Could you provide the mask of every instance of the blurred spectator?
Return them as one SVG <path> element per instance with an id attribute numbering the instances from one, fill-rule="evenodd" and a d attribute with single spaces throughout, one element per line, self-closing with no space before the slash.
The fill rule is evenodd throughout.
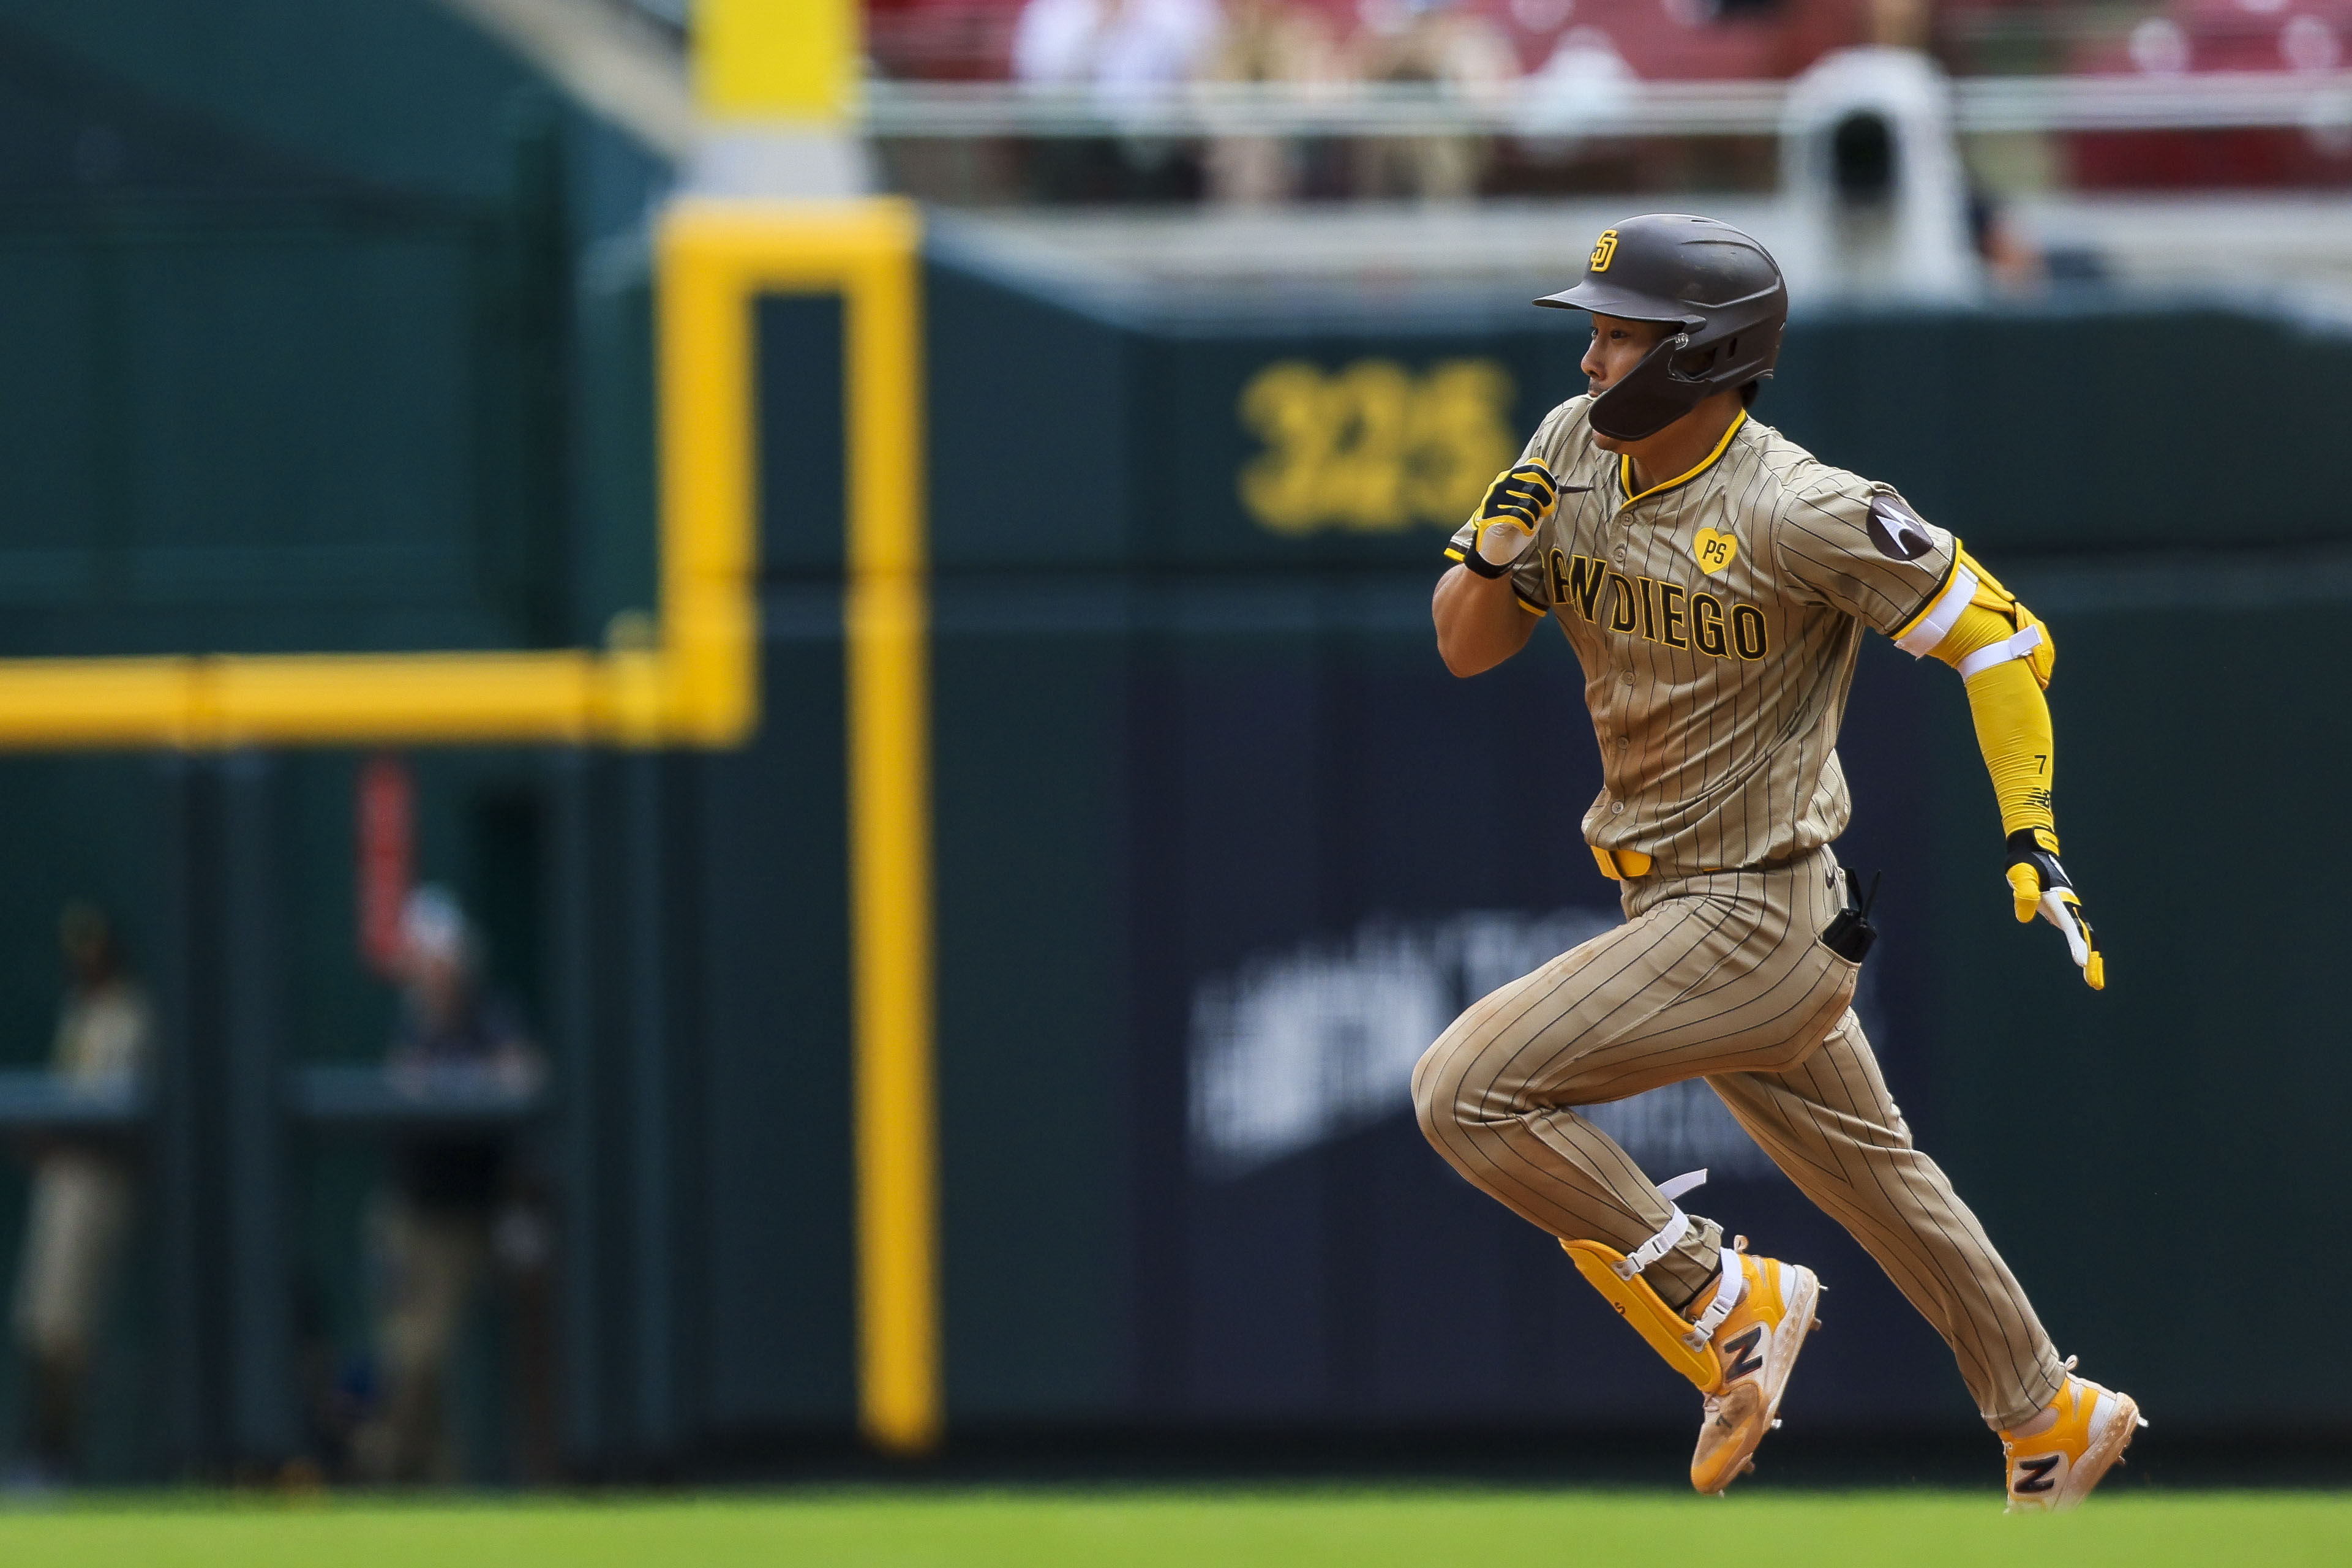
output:
<path id="1" fill-rule="evenodd" d="M 1365 30 L 1359 39 L 1358 73 L 1369 82 L 1430 84 L 1473 99 L 1519 74 L 1516 50 L 1498 26 L 1456 0 L 1368 0 L 1362 10 Z M 1451 134 L 1363 138 L 1357 145 L 1357 192 L 1361 196 L 1454 200 L 1475 196 L 1491 155 L 1491 137 Z"/>
<path id="2" fill-rule="evenodd" d="M 1013 75 L 1022 82 L 1038 86 L 1090 87 L 1097 104 L 1111 112 L 1139 96 L 1166 91 L 1189 79 L 1217 30 L 1218 17 L 1213 0 L 1026 0 L 1016 26 L 1013 47 Z"/>
<path id="3" fill-rule="evenodd" d="M 1307 88 L 1333 83 L 1340 75 L 1339 55 L 1330 29 L 1321 15 L 1285 0 L 1228 0 L 1223 28 L 1202 72 L 1205 79 L 1217 82 L 1286 83 Z M 1213 200 L 1249 205 L 1280 202 L 1297 194 L 1305 179 L 1307 146 L 1297 140 L 1260 136 L 1229 136 L 1216 139 L 1208 149 L 1205 172 L 1209 193 Z"/>
<path id="4" fill-rule="evenodd" d="M 82 1396 L 91 1352 L 101 1328 L 110 1283 L 132 1218 L 135 1175 L 128 1154 L 96 1144 L 52 1143 L 37 1156 L 14 1317 L 16 1339 L 26 1365 L 32 1461 L 41 1480 L 58 1481 L 70 1473 L 76 1453 Z M 153 1026 L 148 998 L 126 966 L 118 938 L 102 910 L 79 901 L 66 907 L 59 926 L 68 982 L 52 1049 L 52 1071 L 80 1088 L 128 1095 L 148 1068 Z"/>
<path id="5" fill-rule="evenodd" d="M 377 1288 L 377 1408 L 353 1437 L 353 1459 L 362 1479 L 378 1481 L 450 1481 L 458 1478 L 457 1448 L 446 1406 L 448 1366 L 476 1288 L 493 1259 L 534 1269 L 546 1252 L 544 1224 L 526 1210 L 499 1211 L 507 1191 L 508 1144 L 498 1134 L 435 1133 L 400 1138 L 388 1150 L 388 1183 L 371 1212 L 369 1237 Z M 481 984 L 478 937 L 461 908 L 446 890 L 428 885 L 414 891 L 404 908 L 399 976 L 403 986 L 401 1015 L 386 1061 L 387 1073 L 422 1100 L 465 1091 L 534 1093 L 544 1080 L 544 1063 L 513 1006 Z"/>
<path id="6" fill-rule="evenodd" d="M 1622 111 L 1633 99 L 1639 81 L 1607 33 L 1594 26 L 1574 27 L 1559 41 L 1541 68 L 1529 76 L 1519 122 L 1538 154 L 1557 159 L 1572 155 L 1580 142 L 1578 132 L 1586 125 Z"/>
<path id="7" fill-rule="evenodd" d="M 1991 287 L 2000 293 L 2017 295 L 2036 292 L 2049 281 L 2044 257 L 2031 237 L 2018 227 L 1996 199 L 1983 192 L 1971 193 L 1969 204 L 1969 222 L 1971 238 Z"/>
<path id="8" fill-rule="evenodd" d="M 1026 0 L 1014 32 L 1012 64 L 1016 80 L 1038 88 L 1086 88 L 1096 108 L 1115 120 L 1124 110 L 1180 89 L 1194 77 L 1219 26 L 1214 0 Z M 1171 199 L 1197 193 L 1197 166 L 1179 143 L 1163 137 L 1124 136 L 1114 139 L 1055 139 L 1041 150 L 1035 169 L 1046 196 L 1084 200 Z"/>

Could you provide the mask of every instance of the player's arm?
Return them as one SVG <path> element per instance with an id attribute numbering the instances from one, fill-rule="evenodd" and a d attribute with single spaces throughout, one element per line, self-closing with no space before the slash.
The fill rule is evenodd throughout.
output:
<path id="1" fill-rule="evenodd" d="M 1959 549 L 1952 577 L 1939 595 L 1895 638 L 1899 645 L 1952 666 L 1963 678 L 1979 745 L 1995 789 L 2007 841 L 2006 872 L 2018 920 L 2029 923 L 2038 914 L 2060 930 L 2090 987 L 2104 988 L 2104 962 L 2070 879 L 2060 863 L 2053 808 L 2054 738 L 2045 693 L 2054 664 L 2054 648 L 2046 628 L 1972 558 Z"/>
<path id="2" fill-rule="evenodd" d="M 1501 474 L 1490 486 L 1478 511 L 1444 552 L 1455 564 L 1442 576 L 1433 597 L 1433 615 L 1440 654 L 1451 673 L 1464 678 L 1499 665 L 1525 646 L 1545 609 L 1528 601 L 1515 578 L 1539 525 L 1557 501 L 1557 486 L 1546 465 L 1528 460 Z"/>
<path id="3" fill-rule="evenodd" d="M 1489 579 L 1479 576 L 1462 565 L 1451 567 L 1439 580 L 1432 604 L 1440 653 L 1449 672 L 1461 678 L 1475 675 L 1500 664 L 1525 647 L 1538 619 L 1514 591 L 1507 576 Z"/>

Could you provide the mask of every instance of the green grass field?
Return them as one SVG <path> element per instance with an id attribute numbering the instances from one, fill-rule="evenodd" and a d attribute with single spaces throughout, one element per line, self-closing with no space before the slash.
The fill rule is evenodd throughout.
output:
<path id="1" fill-rule="evenodd" d="M 1943 1492 L 1762 1493 L 1719 1501 L 1655 1493 L 1412 1489 L 813 1491 L 671 1500 L 264 1503 L 207 1498 L 86 1501 L 0 1513 L 0 1562 L 11 1568 L 474 1568 L 821 1564 L 859 1568 L 1060 1568 L 1061 1564 L 1206 1565 L 1343 1564 L 1349 1568 L 1528 1563 L 1789 1565 L 2016 1563 L 2291 1565 L 2352 1563 L 2352 1493 L 2136 1493 L 2058 1519 L 2001 1517 L 1997 1496 Z"/>

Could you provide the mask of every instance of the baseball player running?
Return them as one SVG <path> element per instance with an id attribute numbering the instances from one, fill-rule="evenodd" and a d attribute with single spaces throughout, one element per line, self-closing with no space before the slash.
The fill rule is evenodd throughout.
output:
<path id="1" fill-rule="evenodd" d="M 1581 665 L 1605 780 L 1582 825 L 1602 872 L 1619 882 L 1626 923 L 1476 1002 L 1428 1051 L 1413 1074 L 1417 1114 L 1430 1142 L 1469 1181 L 1559 1239 L 1580 1272 L 1706 1399 L 1690 1478 L 1699 1491 L 1717 1494 L 1751 1466 L 1814 1320 L 1821 1284 L 1809 1268 L 1753 1255 L 1673 1202 L 1704 1173 L 1659 1186 L 1573 1108 L 1703 1076 L 1781 1170 L 1856 1238 L 1948 1342 L 1984 1418 L 2005 1444 L 2012 1510 L 2065 1510 L 2090 1492 L 2144 1423 L 2132 1398 L 2072 1375 L 1976 1218 L 1912 1139 L 1850 1005 L 1871 928 L 1831 848 L 1852 812 L 1834 744 L 1865 627 L 1958 672 L 2001 811 L 2015 915 L 2055 925 L 2090 987 L 2104 986 L 2103 959 L 2058 853 L 2052 801 L 2051 635 L 1948 531 L 1921 518 L 1893 488 L 1825 465 L 1746 412 L 1780 349 L 1788 296 L 1776 263 L 1748 235 L 1703 217 L 1654 214 L 1601 235 L 1580 283 L 1537 303 L 1591 312 L 1590 392 L 1555 408 L 1451 543 L 1433 608 L 1441 654 L 1456 676 L 1480 674 L 1520 651 L 1541 616 L 1558 622 Z"/>

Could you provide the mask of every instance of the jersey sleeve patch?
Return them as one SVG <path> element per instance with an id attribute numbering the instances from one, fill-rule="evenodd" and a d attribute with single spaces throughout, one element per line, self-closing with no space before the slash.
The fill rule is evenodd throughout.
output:
<path id="1" fill-rule="evenodd" d="M 1910 561 L 1918 559 L 1935 548 L 1935 539 L 1927 524 L 1897 495 L 1882 492 L 1872 497 L 1865 528 L 1870 540 L 1880 554 L 1893 560 Z"/>

